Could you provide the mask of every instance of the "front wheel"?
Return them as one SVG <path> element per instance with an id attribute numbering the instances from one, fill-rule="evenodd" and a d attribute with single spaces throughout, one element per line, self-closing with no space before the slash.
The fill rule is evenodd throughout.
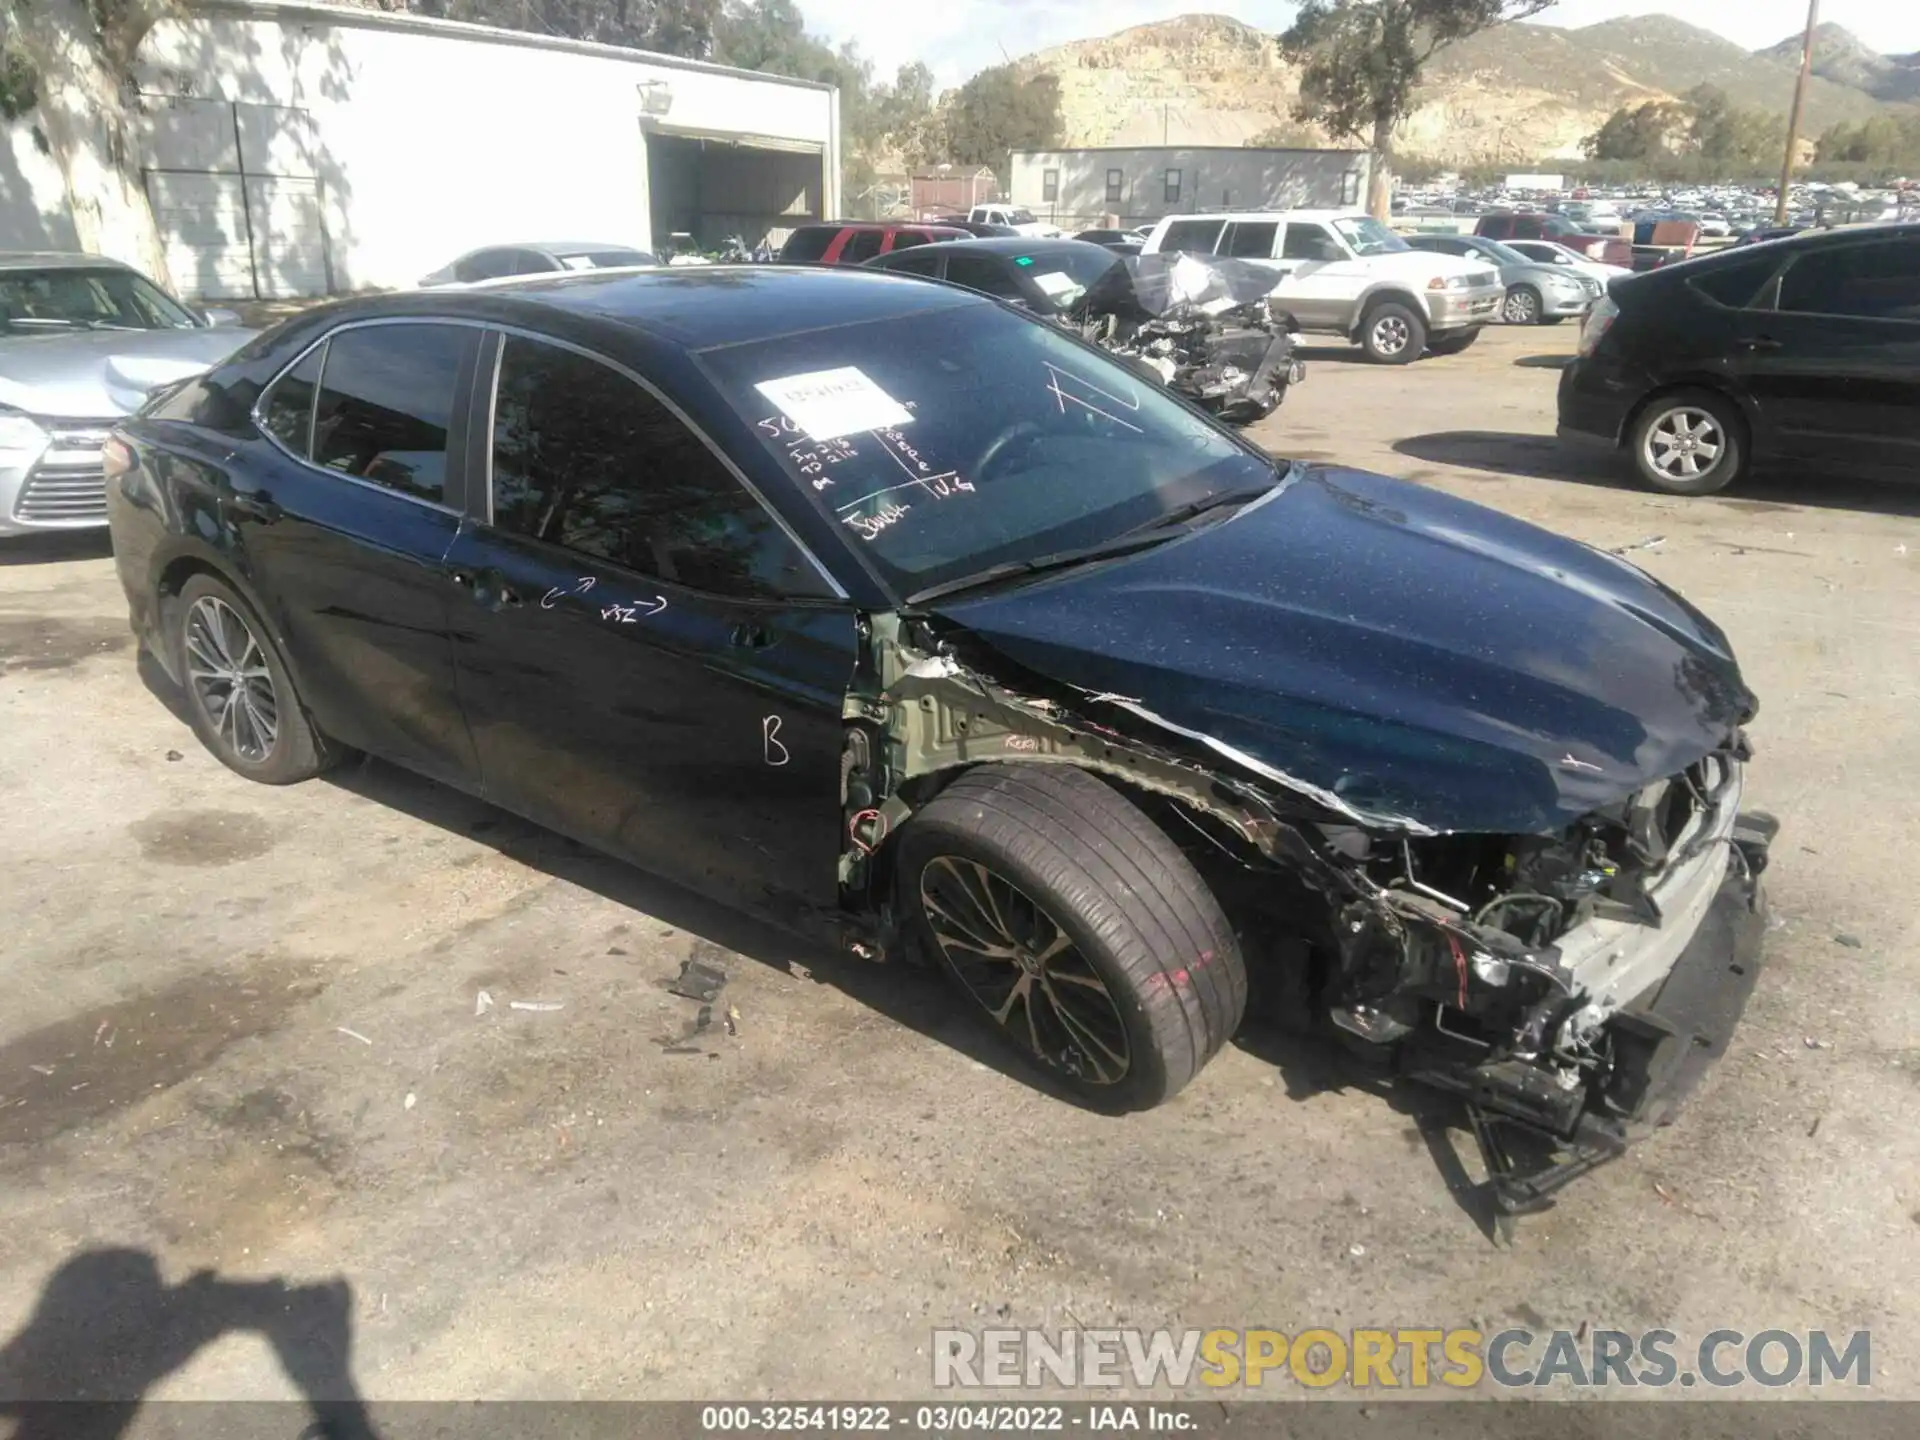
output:
<path id="1" fill-rule="evenodd" d="M 1738 478 L 1744 466 L 1744 421 L 1731 401 L 1706 391 L 1682 391 L 1655 399 L 1642 412 L 1633 427 L 1630 443 L 1639 478 L 1649 487 L 1674 495 L 1701 496 L 1718 492 Z"/>
<path id="2" fill-rule="evenodd" d="M 334 754 L 306 716 L 286 666 L 263 623 L 237 591 L 208 574 L 189 577 L 176 598 L 170 640 L 185 685 L 189 719 L 200 741 L 225 765 L 248 778 L 268 784 L 290 784 L 310 778 L 331 765 Z"/>
<path id="3" fill-rule="evenodd" d="M 1248 979 L 1235 935 L 1211 892 L 1176 845 L 1136 807 L 1097 777 L 1066 765 L 1000 765 L 967 771 L 918 812 L 899 837 L 898 886 L 921 942 L 1004 1035 L 1085 1102 L 1105 1110 L 1139 1109 L 1159 1104 L 1180 1090 L 1236 1031 L 1245 1010 Z"/>
<path id="4" fill-rule="evenodd" d="M 1542 307 L 1542 300 L 1538 291 L 1529 286 L 1517 285 L 1508 290 L 1503 303 L 1502 318 L 1509 325 L 1531 325 L 1539 323 Z"/>
<path id="5" fill-rule="evenodd" d="M 1368 313 L 1361 330 L 1361 344 L 1370 359 L 1382 364 L 1409 364 L 1418 358 L 1426 347 L 1427 329 L 1423 317 L 1407 306 L 1396 302 L 1379 304 Z"/>

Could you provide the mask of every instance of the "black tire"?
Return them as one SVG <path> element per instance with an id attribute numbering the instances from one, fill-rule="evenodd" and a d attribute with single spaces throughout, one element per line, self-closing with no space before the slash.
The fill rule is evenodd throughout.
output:
<path id="1" fill-rule="evenodd" d="M 167 642 L 183 682 L 189 720 L 202 744 L 233 771 L 261 783 L 283 785 L 306 780 L 328 768 L 338 757 L 310 721 L 270 632 L 247 602 L 227 584 L 204 573 L 188 578 L 171 607 Z M 244 690 L 242 705 L 231 703 Z M 243 676 L 237 685 L 228 675 Z"/>
<path id="2" fill-rule="evenodd" d="M 1236 938 L 1217 901 L 1177 846 L 1126 798 L 1088 772 L 1060 765 L 988 765 L 966 772 L 917 813 L 899 837 L 898 887 L 920 941 L 1011 1041 L 1087 1104 L 1109 1111 L 1148 1108 L 1176 1094 L 1233 1035 L 1246 1009 L 1247 975 Z"/>
<path id="3" fill-rule="evenodd" d="M 1371 361 L 1384 364 L 1410 364 L 1422 354 L 1427 344 L 1427 327 L 1424 318 L 1414 309 L 1397 301 L 1385 301 L 1371 307 L 1363 319 L 1359 333 L 1360 343 Z"/>
<path id="4" fill-rule="evenodd" d="M 1511 287 L 1506 293 L 1502 306 L 1501 317 L 1504 323 L 1516 325 L 1532 325 L 1540 323 L 1543 302 L 1539 291 L 1532 286 L 1523 284 Z"/>
<path id="5" fill-rule="evenodd" d="M 1449 356 L 1461 353 L 1472 346 L 1482 333 L 1479 326 L 1465 331 L 1429 340 L 1427 348 L 1430 354 L 1438 356 Z"/>
<path id="6" fill-rule="evenodd" d="M 1724 397 L 1706 390 L 1683 390 L 1656 397 L 1644 406 L 1631 428 L 1628 443 L 1639 480 L 1649 488 L 1680 496 L 1702 496 L 1719 492 L 1741 476 L 1747 464 L 1746 425 L 1737 405 Z M 1689 458 L 1696 473 L 1687 473 Z"/>

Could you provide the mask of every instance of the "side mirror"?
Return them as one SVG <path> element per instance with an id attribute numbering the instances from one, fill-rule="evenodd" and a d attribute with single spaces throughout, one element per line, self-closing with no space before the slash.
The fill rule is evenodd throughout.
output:
<path id="1" fill-rule="evenodd" d="M 236 311 L 225 308 L 212 308 L 201 312 L 208 326 L 215 328 L 237 327 L 243 323 L 242 318 Z"/>

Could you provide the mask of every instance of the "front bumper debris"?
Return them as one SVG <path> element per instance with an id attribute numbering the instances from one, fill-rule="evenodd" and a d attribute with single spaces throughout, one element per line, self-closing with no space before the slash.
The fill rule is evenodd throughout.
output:
<path id="1" fill-rule="evenodd" d="M 1438 1025 L 1414 1033 L 1400 1046 L 1400 1070 L 1408 1078 L 1459 1095 L 1465 1102 L 1498 1208 L 1506 1214 L 1534 1213 L 1551 1205 L 1554 1193 L 1672 1119 L 1728 1045 L 1759 977 L 1768 908 L 1762 876 L 1778 822 L 1762 812 L 1747 812 L 1733 825 L 1725 852 L 1728 862 L 1670 968 L 1656 982 L 1613 1012 L 1605 1023 L 1615 1059 L 1607 1083 L 1597 1092 L 1558 1083 L 1551 1071 L 1514 1057 L 1489 1058 L 1484 1047 Z M 1509 1141 L 1520 1130 L 1519 1149 Z"/>

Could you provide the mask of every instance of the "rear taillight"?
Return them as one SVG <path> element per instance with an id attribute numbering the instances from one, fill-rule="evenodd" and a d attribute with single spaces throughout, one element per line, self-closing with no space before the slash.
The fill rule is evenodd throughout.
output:
<path id="1" fill-rule="evenodd" d="M 1610 296 L 1603 295 L 1589 310 L 1584 321 L 1577 348 L 1579 355 L 1584 357 L 1593 353 L 1604 335 L 1618 316 L 1620 308 Z"/>
<path id="2" fill-rule="evenodd" d="M 102 468 L 107 481 L 118 479 L 136 468 L 137 460 L 130 446 L 115 434 L 107 439 L 102 449 Z"/>

